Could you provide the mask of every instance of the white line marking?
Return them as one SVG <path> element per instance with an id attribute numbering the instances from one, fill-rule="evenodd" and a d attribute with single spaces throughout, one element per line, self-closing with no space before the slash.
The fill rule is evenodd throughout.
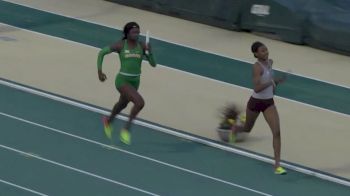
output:
<path id="1" fill-rule="evenodd" d="M 115 184 L 120 185 L 127 188 L 144 193 L 148 195 L 156 196 L 160 196 L 158 194 L 152 193 L 139 188 L 134 187 L 120 182 L 103 177 L 86 171 L 82 170 L 66 165 L 60 163 L 47 159 L 31 154 L 25 152 L 17 149 L 13 148 L 0 144 L 0 147 L 7 150 L 14 152 L 21 153 L 19 154 L 24 154 L 29 157 L 35 158 L 45 162 L 49 163 L 71 170 L 90 176 Z"/>
<path id="2" fill-rule="evenodd" d="M 3 183 L 17 188 L 20 189 L 30 192 L 37 195 L 44 196 L 48 196 L 47 194 L 41 193 L 25 187 L 9 182 L 4 180 L 0 179 L 0 183 L 1 182 Z"/>
<path id="3" fill-rule="evenodd" d="M 69 133 L 61 130 L 46 126 L 41 124 L 26 120 L 22 118 L 17 117 L 1 112 L 0 111 L 0 115 L 26 123 L 32 125 L 46 129 L 68 136 L 81 140 L 101 146 L 105 148 L 113 149 L 123 153 L 131 155 L 153 162 L 173 168 L 189 173 L 203 177 L 209 179 L 242 189 L 253 192 L 258 194 L 267 196 L 271 196 L 272 195 L 262 192 L 240 185 L 230 182 L 217 178 L 197 172 L 187 169 L 174 165 L 164 162 L 145 156 L 125 150 L 119 148 L 114 146 L 110 146 L 102 143 L 72 134 Z M 36 158 L 41 159 L 40 157 L 27 153 L 25 153 L 25 155 Z"/>
<path id="4" fill-rule="evenodd" d="M 69 16 L 59 12 L 53 12 L 48 10 L 42 9 L 37 8 L 24 3 L 12 2 L 9 0 L 4 0 L 2 1 L 8 2 L 19 5 L 34 9 L 40 11 L 42 11 L 53 14 L 69 18 L 82 21 L 93 24 L 110 28 L 122 31 L 122 27 L 117 26 L 113 26 L 102 23 L 76 17 L 72 16 Z M 176 45 L 181 46 L 192 49 L 208 53 L 213 54 L 217 56 L 224 57 L 230 59 L 239 61 L 251 64 L 254 64 L 254 62 L 249 62 L 249 61 L 234 57 L 229 56 L 215 52 L 210 51 L 191 46 L 184 44 L 179 43 L 164 39 L 156 36 L 151 36 L 155 39 L 166 42 Z M 301 74 L 293 73 L 293 75 L 296 75 L 302 77 L 307 78 L 318 81 L 349 89 L 350 89 L 350 86 L 339 84 L 333 83 L 328 81 L 315 78 L 310 76 L 306 76 Z M 276 70 L 284 72 L 286 72 L 280 69 L 274 69 Z M 144 34 L 140 34 L 144 36 L 146 35 Z"/>

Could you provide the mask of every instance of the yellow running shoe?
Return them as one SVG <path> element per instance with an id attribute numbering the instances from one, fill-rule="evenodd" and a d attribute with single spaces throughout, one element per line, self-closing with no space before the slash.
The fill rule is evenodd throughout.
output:
<path id="1" fill-rule="evenodd" d="M 131 143 L 131 136 L 130 132 L 126 129 L 122 129 L 120 133 L 120 138 L 121 142 L 123 142 L 125 144 L 130 145 Z"/>
<path id="2" fill-rule="evenodd" d="M 113 130 L 112 127 L 108 121 L 107 117 L 103 117 L 103 121 L 105 136 L 106 134 L 107 138 L 111 140 L 112 138 L 112 134 Z"/>
<path id="3" fill-rule="evenodd" d="M 275 170 L 275 174 L 279 175 L 283 175 L 287 174 L 287 172 L 284 168 L 280 167 L 277 167 Z"/>

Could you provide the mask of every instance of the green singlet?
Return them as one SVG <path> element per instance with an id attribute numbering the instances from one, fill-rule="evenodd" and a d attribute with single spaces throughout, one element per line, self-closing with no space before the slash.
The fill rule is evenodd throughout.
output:
<path id="1" fill-rule="evenodd" d="M 116 88 L 120 88 L 122 86 L 126 84 L 128 84 L 132 86 L 136 89 L 138 89 L 140 82 L 141 66 L 142 62 L 143 50 L 140 44 L 138 42 L 137 45 L 134 49 L 129 49 L 128 45 L 127 40 L 124 40 L 124 45 L 122 49 L 119 54 L 119 57 L 121 64 L 120 70 L 116 78 L 115 82 Z"/>
<path id="2" fill-rule="evenodd" d="M 115 85 L 117 89 L 126 84 L 133 86 L 136 89 L 138 89 L 140 82 L 141 68 L 143 57 L 144 52 L 142 47 L 139 42 L 134 49 L 129 49 L 128 45 L 127 40 L 124 40 L 123 47 L 119 53 L 119 57 L 121 65 L 120 70 L 116 77 L 115 81 Z M 112 52 L 111 47 L 104 47 L 99 53 L 97 63 L 98 70 L 102 70 L 102 65 L 104 56 Z M 155 68 L 156 64 L 152 54 L 145 55 L 146 56 L 151 65 Z"/>

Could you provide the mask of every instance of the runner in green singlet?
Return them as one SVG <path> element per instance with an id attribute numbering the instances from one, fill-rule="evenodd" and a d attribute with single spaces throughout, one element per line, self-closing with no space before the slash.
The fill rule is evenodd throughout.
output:
<path id="1" fill-rule="evenodd" d="M 112 128 L 111 124 L 117 114 L 119 114 L 131 101 L 134 105 L 129 116 L 129 119 L 122 130 L 120 132 L 120 140 L 127 145 L 131 143 L 130 127 L 132 122 L 145 105 L 144 100 L 138 91 L 140 83 L 141 67 L 143 56 L 148 60 L 151 66 L 155 67 L 156 63 L 154 59 L 150 45 L 139 41 L 138 39 L 140 32 L 140 28 L 138 24 L 134 22 L 130 22 L 125 25 L 123 30 L 124 36 L 122 40 L 110 46 L 103 48 L 99 53 L 97 63 L 99 80 L 103 82 L 107 79 L 105 74 L 102 71 L 102 65 L 104 56 L 113 52 L 119 53 L 119 57 L 121 64 L 120 70 L 115 79 L 115 85 L 120 94 L 119 101 L 115 104 L 109 117 L 104 117 L 103 119 L 105 135 L 110 139 L 112 138 Z"/>

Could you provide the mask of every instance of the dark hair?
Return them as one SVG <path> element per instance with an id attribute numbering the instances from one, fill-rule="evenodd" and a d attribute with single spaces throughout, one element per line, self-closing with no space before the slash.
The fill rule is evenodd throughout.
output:
<path id="1" fill-rule="evenodd" d="M 257 41 L 253 43 L 251 47 L 252 54 L 253 53 L 256 53 L 261 46 L 264 46 L 264 44 L 258 41 Z M 254 58 L 255 56 L 257 58 L 255 54 L 254 54 Z"/>
<path id="2" fill-rule="evenodd" d="M 135 22 L 131 22 L 127 23 L 124 27 L 123 32 L 124 35 L 122 39 L 124 40 L 127 39 L 127 36 L 131 29 L 134 28 L 140 28 L 140 26 Z"/>

